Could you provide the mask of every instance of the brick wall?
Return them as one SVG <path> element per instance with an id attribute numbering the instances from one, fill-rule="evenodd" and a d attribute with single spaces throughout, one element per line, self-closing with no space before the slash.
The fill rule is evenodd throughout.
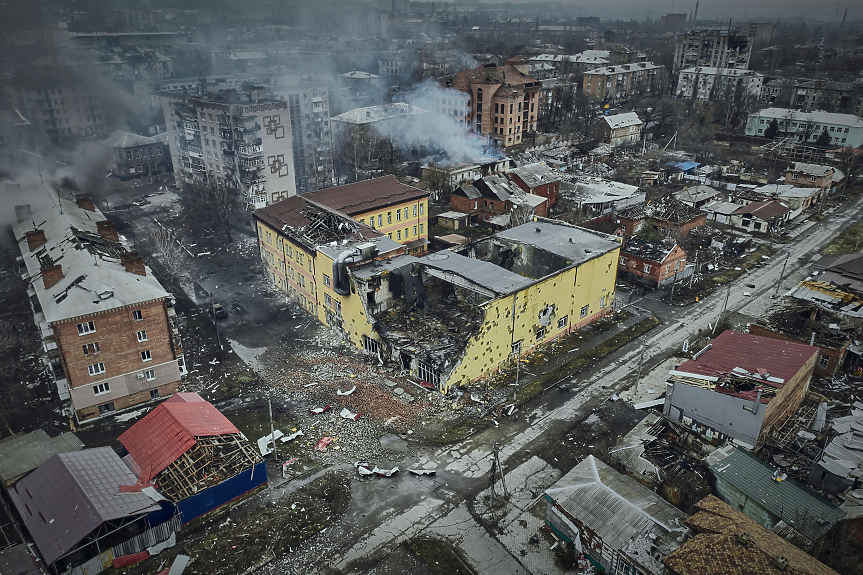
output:
<path id="1" fill-rule="evenodd" d="M 819 347 L 813 348 L 818 350 L 818 356 L 816 359 L 814 370 L 814 375 L 821 376 L 832 376 L 840 364 L 849 344 L 847 344 L 838 349 Z M 767 337 L 774 339 L 799 343 L 808 345 L 810 341 L 793 337 L 773 331 L 758 325 L 750 325 L 748 330 L 750 334 Z M 829 358 L 826 366 L 821 365 L 821 356 L 826 356 Z"/>
<path id="2" fill-rule="evenodd" d="M 784 386 L 771 401 L 767 404 L 761 430 L 756 448 L 760 448 L 766 438 L 773 430 L 779 426 L 797 409 L 804 398 L 809 386 L 819 354 L 817 349 L 813 348 L 813 354 L 794 376 L 788 380 Z"/>
<path id="3" fill-rule="evenodd" d="M 171 335 L 171 331 L 164 299 L 143 304 L 130 306 L 53 325 L 59 353 L 70 388 L 86 386 L 129 373 L 137 373 L 163 363 L 176 360 Z M 77 324 L 93 320 L 96 331 L 83 335 L 78 335 Z M 106 368 L 104 373 L 91 376 L 87 367 L 102 362 Z M 144 362 L 140 353 L 146 350 L 150 351 L 151 360 Z M 146 331 L 146 341 L 138 342 L 137 331 Z M 132 316 L 135 310 L 141 310 L 142 319 L 136 322 Z M 88 346 L 88 354 L 82 349 L 84 345 Z M 93 346 L 96 342 L 99 347 L 98 353 Z"/>
<path id="4" fill-rule="evenodd" d="M 116 399 L 112 400 L 116 411 L 128 408 L 151 400 L 150 390 L 145 390 Z M 156 389 L 160 398 L 165 398 L 177 392 L 180 384 L 179 380 L 158 386 Z M 98 404 L 75 411 L 78 419 L 82 421 L 99 416 L 99 409 Z"/>

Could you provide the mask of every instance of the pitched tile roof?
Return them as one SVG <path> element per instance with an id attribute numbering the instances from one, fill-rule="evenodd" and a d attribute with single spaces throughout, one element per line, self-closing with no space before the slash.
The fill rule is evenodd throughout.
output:
<path id="1" fill-rule="evenodd" d="M 773 564 L 778 556 L 785 557 L 790 562 L 785 572 L 791 575 L 838 575 L 836 572 L 775 534 L 763 528 L 755 522 L 712 495 L 695 504 L 698 512 L 685 522 L 699 532 L 696 536 L 665 557 L 662 561 L 672 571 L 672 575 L 747 575 L 780 572 Z M 750 542 L 744 545 L 737 541 L 737 535 L 745 531 L 750 537 Z"/>
<path id="2" fill-rule="evenodd" d="M 9 490 L 11 498 L 45 560 L 50 564 L 71 550 L 92 531 L 104 522 L 158 510 L 149 497 L 140 492 L 119 493 L 119 485 L 135 485 L 136 478 L 115 452 L 109 446 L 55 455 Z"/>

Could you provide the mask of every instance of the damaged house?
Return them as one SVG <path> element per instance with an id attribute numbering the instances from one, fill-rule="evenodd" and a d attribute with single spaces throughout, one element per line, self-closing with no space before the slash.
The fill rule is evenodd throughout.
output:
<path id="1" fill-rule="evenodd" d="M 686 515 L 646 487 L 630 477 L 619 473 L 593 456 L 589 456 L 545 492 L 546 508 L 546 523 L 559 537 L 572 544 L 578 552 L 583 552 L 595 567 L 609 573 L 638 573 L 646 575 L 663 575 L 665 570 L 662 560 L 687 540 L 692 531 L 684 524 Z"/>
<path id="2" fill-rule="evenodd" d="M 751 324 L 748 330 L 750 334 L 803 344 L 816 346 L 819 351 L 814 371 L 815 376 L 831 376 L 838 370 L 847 366 L 851 358 L 848 354 L 849 347 L 853 345 L 860 327 L 860 318 L 845 318 L 840 314 L 825 308 L 808 298 L 783 297 Z M 829 287 L 818 282 L 804 281 L 792 290 L 792 294 L 816 297 L 823 291 L 825 300 L 831 291 Z M 859 359 L 852 351 L 852 355 Z"/>
<path id="3" fill-rule="evenodd" d="M 261 253 L 272 281 L 324 324 L 342 330 L 353 345 L 384 362 L 393 362 L 427 385 L 446 392 L 456 385 L 464 385 L 495 371 L 516 355 L 611 312 L 620 244 L 615 238 L 559 222 L 541 219 L 459 247 L 419 257 L 407 254 L 405 247 L 354 219 L 301 196 L 255 211 Z"/>
<path id="4" fill-rule="evenodd" d="M 70 400 L 77 421 L 95 418 L 175 393 L 186 370 L 173 301 L 137 253 L 129 250 L 113 223 L 107 220 L 90 198 L 64 187 L 44 185 L 46 192 L 55 199 L 51 206 L 31 214 L 30 205 L 15 207 L 19 223 L 13 230 L 20 249 L 22 273 L 28 283 L 34 313 L 53 372 L 60 398 Z"/>
<path id="5" fill-rule="evenodd" d="M 543 217 L 547 216 L 548 200 L 541 196 L 525 192 L 512 181 L 501 175 L 491 175 L 477 180 L 471 184 L 462 185 L 452 192 L 449 205 L 456 211 L 470 215 L 471 221 L 488 223 L 501 228 L 508 228 L 528 220 L 534 215 Z"/>
<path id="6" fill-rule="evenodd" d="M 257 451 L 228 419 L 211 404 L 195 393 L 177 393 L 154 409 L 118 438 L 129 453 L 123 460 L 137 477 L 132 483 L 142 486 L 154 484 L 179 515 L 184 524 L 267 483 L 266 465 Z"/>
<path id="7" fill-rule="evenodd" d="M 802 344 L 729 331 L 722 333 L 709 345 L 669 374 L 663 413 L 671 419 L 704 429 L 709 440 L 716 433 L 720 439 L 729 438 L 743 444 L 759 448 L 773 429 L 781 425 L 799 407 L 807 392 L 818 356 L 818 349 Z"/>
<path id="8" fill-rule="evenodd" d="M 699 210 L 680 201 L 672 195 L 667 195 L 641 205 L 632 206 L 621 211 L 617 216 L 618 234 L 629 239 L 645 226 L 653 226 L 661 237 L 686 237 L 692 229 L 705 224 L 708 216 Z"/>
<path id="9" fill-rule="evenodd" d="M 619 262 L 618 272 L 621 279 L 625 279 L 655 287 L 663 287 L 688 277 L 693 273 L 693 267 L 686 268 L 686 259 L 687 255 L 683 248 L 673 243 L 669 245 L 659 242 L 655 243 L 647 242 L 638 238 L 631 238 L 622 246 Z"/>
<path id="10" fill-rule="evenodd" d="M 109 446 L 90 449 L 56 454 L 9 489 L 10 497 L 46 565 L 55 573 L 70 572 L 76 575 L 99 572 L 112 565 L 114 558 L 122 553 L 117 547 L 161 524 L 176 528 L 153 498 L 141 491 L 123 491 L 121 487 L 136 484 L 136 478 L 114 451 Z"/>

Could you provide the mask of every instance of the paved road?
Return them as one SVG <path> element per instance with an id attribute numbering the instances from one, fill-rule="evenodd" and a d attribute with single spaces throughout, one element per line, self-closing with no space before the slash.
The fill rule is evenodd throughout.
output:
<path id="1" fill-rule="evenodd" d="M 787 256 L 787 264 L 781 290 L 788 290 L 804 274 L 806 265 L 819 248 L 846 226 L 861 219 L 862 198 L 827 216 L 822 223 L 806 222 L 793 231 L 797 236 L 767 260 L 767 264 L 744 274 L 733 283 L 730 291 L 721 289 L 693 306 L 666 309 L 665 316 L 674 319 L 650 332 L 638 342 L 611 356 L 586 375 L 573 378 L 574 393 L 559 406 L 540 400 L 521 421 L 488 430 L 457 445 L 425 452 L 417 465 L 436 465 L 440 470 L 435 488 L 424 492 L 420 501 L 412 500 L 409 505 L 399 506 L 398 496 L 388 502 L 391 506 L 376 529 L 363 533 L 336 526 L 328 539 L 338 544 L 322 542 L 281 564 L 281 568 L 303 573 L 296 565 L 313 566 L 307 573 L 371 573 L 376 562 L 391 553 L 403 539 L 423 533 L 443 535 L 441 525 L 457 518 L 459 536 L 453 538 L 479 572 L 547 572 L 543 567 L 525 568 L 526 559 L 517 557 L 498 540 L 506 541 L 507 537 L 493 538 L 465 511 L 464 502 L 481 491 L 489 469 L 490 445 L 496 440 L 502 444 L 501 458 L 512 483 L 525 476 L 533 478 L 529 491 L 532 496 L 541 492 L 557 478 L 547 473 L 544 479 L 524 470 L 532 461 L 519 465 L 507 465 L 507 460 L 522 461 L 525 453 L 542 445 L 547 437 L 554 436 L 586 416 L 591 407 L 633 384 L 642 344 L 646 346 L 645 363 L 646 369 L 664 360 L 670 350 L 680 347 L 685 339 L 700 329 L 708 331 L 715 323 L 728 296 L 727 309 L 758 317 L 769 304 Z M 460 492 L 444 487 L 445 480 L 471 486 Z M 326 568 L 310 556 L 327 556 Z M 469 532 L 480 534 L 472 539 L 464 535 Z M 415 478 L 404 477 L 404 481 L 419 483 Z"/>

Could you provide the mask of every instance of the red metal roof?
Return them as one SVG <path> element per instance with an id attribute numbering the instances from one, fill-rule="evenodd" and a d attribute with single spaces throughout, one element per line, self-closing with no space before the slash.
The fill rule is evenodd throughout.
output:
<path id="1" fill-rule="evenodd" d="M 798 372 L 811 357 L 818 352 L 818 348 L 803 344 L 730 331 L 724 332 L 712 341 L 712 347 L 695 360 L 689 360 L 680 365 L 678 371 L 715 377 L 730 372 L 736 367 L 742 368 L 751 373 L 765 373 L 772 377 L 783 379 L 785 383 Z M 773 386 L 781 388 L 785 384 L 773 384 Z"/>
<path id="2" fill-rule="evenodd" d="M 166 400 L 120 436 L 120 440 L 141 470 L 150 469 L 147 481 L 171 464 L 196 443 L 196 437 L 207 437 L 240 432 L 229 420 L 211 404 L 202 400 L 195 394 L 175 394 L 172 398 Z M 183 396 L 176 399 L 177 395 Z"/>
<path id="3" fill-rule="evenodd" d="M 200 395 L 194 392 L 179 392 L 181 393 L 176 393 L 167 399 L 166 399 L 164 403 L 177 402 L 207 402 Z"/>

